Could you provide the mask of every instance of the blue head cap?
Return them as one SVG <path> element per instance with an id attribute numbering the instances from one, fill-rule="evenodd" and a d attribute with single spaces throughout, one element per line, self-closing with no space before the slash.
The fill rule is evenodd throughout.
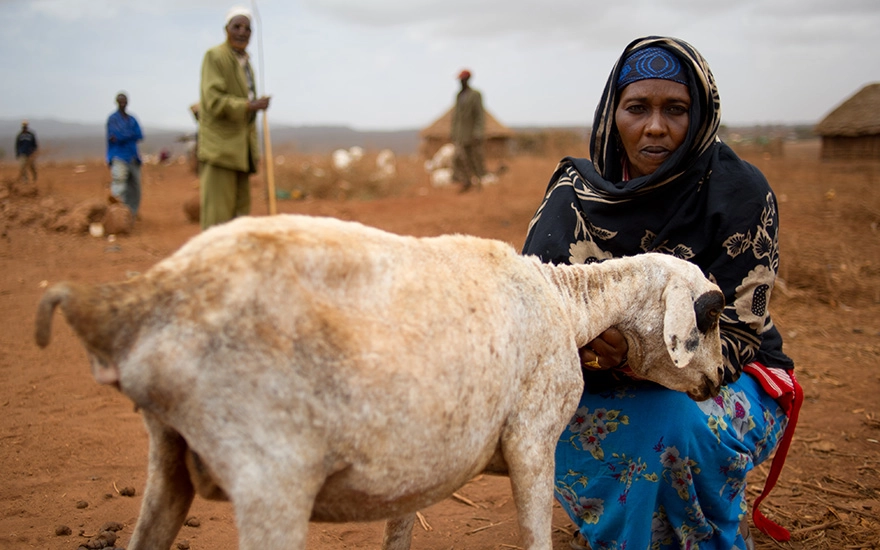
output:
<path id="1" fill-rule="evenodd" d="M 621 69 L 617 84 L 617 91 L 634 82 L 646 79 L 663 79 L 689 85 L 689 74 L 678 58 L 666 49 L 658 47 L 648 47 L 637 51 L 627 57 Z"/>

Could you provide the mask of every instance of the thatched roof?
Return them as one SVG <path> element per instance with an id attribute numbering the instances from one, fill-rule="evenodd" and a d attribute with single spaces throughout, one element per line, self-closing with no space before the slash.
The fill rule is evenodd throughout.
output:
<path id="1" fill-rule="evenodd" d="M 443 115 L 429 126 L 420 131 L 420 137 L 424 139 L 434 138 L 448 140 L 451 133 L 451 124 L 454 105 Z M 502 138 L 508 138 L 513 137 L 514 132 L 502 124 L 487 111 L 485 111 L 485 139 Z"/>
<path id="2" fill-rule="evenodd" d="M 815 132 L 822 136 L 833 136 L 854 137 L 880 134 L 880 83 L 873 83 L 865 86 L 855 94 L 837 107 L 815 126 Z"/>

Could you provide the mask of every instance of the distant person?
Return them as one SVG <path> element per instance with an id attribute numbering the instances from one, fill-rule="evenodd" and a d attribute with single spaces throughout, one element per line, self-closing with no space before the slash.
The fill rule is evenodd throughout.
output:
<path id="1" fill-rule="evenodd" d="M 38 144 L 36 136 L 29 128 L 29 121 L 23 120 L 21 124 L 21 131 L 17 136 L 15 145 L 16 157 L 20 163 L 19 181 L 28 182 L 28 173 L 30 173 L 31 182 L 35 183 L 37 179 L 37 173 L 35 165 L 36 154 L 38 150 Z"/>
<path id="2" fill-rule="evenodd" d="M 107 162 L 110 167 L 112 179 L 110 193 L 111 201 L 124 203 L 130 210 L 133 218 L 137 217 L 139 207 L 141 199 L 141 159 L 139 155 L 137 143 L 143 139 L 143 134 L 137 120 L 126 111 L 128 99 L 125 93 L 120 92 L 116 97 L 117 111 L 110 115 L 107 122 Z"/>
<path id="3" fill-rule="evenodd" d="M 484 165 L 483 149 L 485 134 L 485 115 L 481 93 L 468 85 L 471 75 L 470 70 L 462 70 L 458 77 L 461 84 L 461 89 L 457 94 L 452 117 L 451 132 L 451 140 L 455 147 L 455 154 L 453 162 L 453 180 L 462 185 L 461 192 L 467 191 L 475 186 L 480 186 L 480 182 L 486 172 Z"/>
<path id="4" fill-rule="evenodd" d="M 255 76 L 246 50 L 251 34 L 251 12 L 245 7 L 234 7 L 226 14 L 226 42 L 210 49 L 205 54 L 201 70 L 200 100 L 198 112 L 198 159 L 203 163 L 200 170 L 200 222 L 203 230 L 213 226 L 250 213 L 251 200 L 249 182 L 249 175 L 256 172 L 259 159 L 255 118 L 258 111 L 267 110 L 270 97 L 257 97 Z"/>

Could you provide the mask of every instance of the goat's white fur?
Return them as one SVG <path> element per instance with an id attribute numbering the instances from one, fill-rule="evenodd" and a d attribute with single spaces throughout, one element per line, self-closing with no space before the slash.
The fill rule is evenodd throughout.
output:
<path id="1" fill-rule="evenodd" d="M 149 473 L 140 515 L 129 550 L 170 548 L 195 494 L 232 500 L 242 549 L 304 548 L 309 520 L 346 521 L 391 518 L 386 548 L 408 548 L 412 513 L 448 496 L 485 468 L 509 470 L 524 548 L 550 550 L 554 446 L 575 408 L 584 385 L 577 350 L 610 326 L 618 326 L 630 343 L 629 362 L 635 373 L 701 399 L 716 394 L 721 380 L 721 355 L 717 321 L 720 293 L 691 263 L 654 253 L 586 266 L 551 266 L 521 255 L 502 242 L 466 236 L 406 237 L 339 220 L 301 216 L 242 218 L 202 233 L 146 273 L 121 283 L 91 286 L 60 284 L 48 290 L 38 309 L 36 338 L 41 347 L 49 343 L 52 312 L 58 304 L 88 351 L 95 380 L 115 385 L 141 409 L 150 435 Z M 708 295 L 714 305 L 698 331 L 694 304 Z"/>

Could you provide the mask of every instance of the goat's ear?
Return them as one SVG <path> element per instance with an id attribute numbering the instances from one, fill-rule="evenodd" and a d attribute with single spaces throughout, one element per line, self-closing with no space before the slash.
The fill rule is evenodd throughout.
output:
<path id="1" fill-rule="evenodd" d="M 693 301 L 689 288 L 673 283 L 666 287 L 663 294 L 665 311 L 663 329 L 665 342 L 670 358 L 677 367 L 684 368 L 689 364 L 694 355 L 694 351 L 698 342 L 696 320 Z"/>

